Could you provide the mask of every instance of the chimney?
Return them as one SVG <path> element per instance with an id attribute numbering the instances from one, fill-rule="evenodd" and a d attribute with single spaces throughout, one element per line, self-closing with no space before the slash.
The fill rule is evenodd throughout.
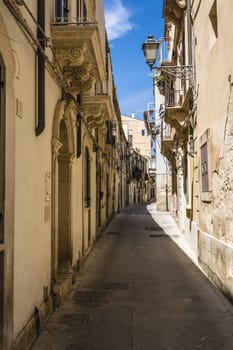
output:
<path id="1" fill-rule="evenodd" d="M 131 116 L 134 120 L 135 116 L 135 114 L 136 113 L 132 112 Z"/>

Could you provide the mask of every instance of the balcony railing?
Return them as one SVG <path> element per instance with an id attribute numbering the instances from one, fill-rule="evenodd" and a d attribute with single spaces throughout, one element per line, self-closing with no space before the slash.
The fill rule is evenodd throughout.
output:
<path id="1" fill-rule="evenodd" d="M 88 25 L 95 24 L 97 23 L 95 19 L 96 18 L 86 17 L 78 17 L 80 18 L 75 17 L 71 17 L 67 16 L 68 17 L 63 16 L 61 17 L 55 17 L 54 16 L 52 25 L 66 25 L 70 24 L 81 25 Z"/>
<path id="2" fill-rule="evenodd" d="M 164 87 L 165 87 L 163 95 L 165 95 L 165 108 L 172 107 L 182 107 L 189 89 L 193 87 L 193 71 L 192 66 L 161 66 L 159 69 L 160 73 L 160 77 L 164 77 Z"/>
<path id="3" fill-rule="evenodd" d="M 56 25 L 77 24 L 79 25 L 96 24 L 98 20 L 97 18 L 99 14 L 99 9 L 95 11 L 96 0 L 89 1 L 83 0 L 70 1 L 66 0 L 53 0 L 54 13 L 53 24 Z M 103 5 L 102 2 L 98 2 L 102 12 Z"/>
<path id="4" fill-rule="evenodd" d="M 182 106 L 184 98 L 183 99 L 184 94 L 184 90 L 166 89 L 165 92 L 165 106 L 168 107 L 177 107 Z"/>
<path id="5" fill-rule="evenodd" d="M 174 137 L 175 131 L 173 127 L 172 127 L 168 124 L 162 119 L 161 124 L 161 152 L 167 159 L 171 159 L 172 149 L 174 145 Z"/>
<path id="6" fill-rule="evenodd" d="M 171 140 L 172 138 L 172 127 L 170 125 L 163 122 L 162 125 L 162 141 L 167 140 Z"/>
<path id="7" fill-rule="evenodd" d="M 161 71 L 168 77 L 169 77 L 174 80 L 175 79 L 180 79 L 183 81 L 192 81 L 193 77 L 193 67 L 190 65 L 183 65 L 179 66 L 163 66 L 161 67 Z"/>

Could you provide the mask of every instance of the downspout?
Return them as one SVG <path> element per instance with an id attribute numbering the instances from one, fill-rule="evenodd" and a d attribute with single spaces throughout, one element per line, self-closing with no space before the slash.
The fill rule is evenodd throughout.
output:
<path id="1" fill-rule="evenodd" d="M 192 29 L 191 12 L 191 0 L 187 0 L 187 18 L 188 36 L 188 63 L 189 65 L 193 65 L 192 44 Z"/>
<path id="2" fill-rule="evenodd" d="M 82 120 L 81 122 L 81 117 L 80 113 L 78 113 L 77 118 L 77 145 L 76 156 L 78 159 L 81 155 L 82 143 L 81 145 L 82 141 L 82 130 L 81 126 Z"/>
<path id="3" fill-rule="evenodd" d="M 77 143 L 76 156 L 78 159 L 81 155 L 82 145 L 82 117 L 80 112 L 78 112 L 77 117 Z M 76 102 L 80 109 L 82 101 L 82 97 L 81 94 L 78 94 L 77 97 Z"/>
<path id="4" fill-rule="evenodd" d="M 39 136 L 43 131 L 45 127 L 45 59 L 41 51 L 38 48 L 37 53 L 37 57 L 38 61 L 37 68 L 37 124 L 35 130 L 36 136 Z M 37 37 L 39 41 L 43 50 L 45 47 L 45 39 L 43 33 L 45 29 L 45 0 L 37 0 L 37 17 L 39 25 L 37 32 Z M 40 29 L 41 26 L 42 32 Z"/>

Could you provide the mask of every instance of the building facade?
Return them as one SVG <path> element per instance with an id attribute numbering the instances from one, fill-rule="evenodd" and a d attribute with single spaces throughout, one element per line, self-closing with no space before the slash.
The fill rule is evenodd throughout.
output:
<path id="1" fill-rule="evenodd" d="M 232 48 L 228 43 L 232 41 L 233 35 L 230 14 L 233 10 L 233 3 L 213 0 L 207 3 L 203 2 L 199 8 L 197 0 L 192 3 L 192 15 L 194 19 L 195 47 L 197 103 L 195 137 L 195 149 L 197 153 L 195 160 L 195 166 L 198 162 L 198 170 L 195 170 L 195 183 L 199 183 L 199 191 L 195 191 L 194 220 L 198 228 L 199 259 L 202 266 L 211 278 L 232 298 L 233 294 L 233 272 L 232 267 L 233 251 L 232 226 L 233 222 L 232 209 L 232 186 L 233 182 L 232 173 L 232 163 L 233 159 L 232 148 L 232 104 L 233 100 L 232 85 L 233 64 L 232 59 Z M 200 27 L 205 21 L 208 30 L 201 34 Z M 205 55 L 201 54 L 205 51 Z"/>
<path id="2" fill-rule="evenodd" d="M 233 254 L 232 237 L 232 163 L 233 158 L 232 149 L 232 77 L 233 71 L 231 46 L 227 44 L 233 39 L 233 31 L 230 24 L 233 5 L 222 0 L 200 1 L 175 1 L 165 0 L 163 8 L 165 41 L 171 59 L 161 62 L 159 70 L 165 81 L 165 105 L 164 122 L 170 126 L 170 140 L 162 139 L 162 152 L 171 163 L 172 173 L 172 213 L 197 256 L 201 266 L 212 280 L 217 284 L 226 295 L 232 299 L 233 289 L 232 258 Z"/>
<path id="3" fill-rule="evenodd" d="M 127 145 L 123 133 L 119 108 L 112 73 L 110 52 L 106 35 L 103 6 L 102 1 L 88 0 L 71 1 L 53 0 L 28 1 L 4 0 L 0 4 L 0 144 L 0 346 L 4 349 L 27 349 L 51 313 L 58 307 L 69 290 L 81 263 L 90 250 L 96 237 L 105 227 L 110 218 L 126 204 L 126 160 L 122 154 L 127 152 Z"/>

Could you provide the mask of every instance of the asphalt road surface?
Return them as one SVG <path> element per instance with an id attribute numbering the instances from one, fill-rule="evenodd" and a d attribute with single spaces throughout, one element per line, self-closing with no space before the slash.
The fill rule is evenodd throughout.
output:
<path id="1" fill-rule="evenodd" d="M 74 285 L 73 290 L 63 305 L 53 315 L 32 347 L 33 350 L 193 350 L 233 350 L 233 314 L 231 305 L 205 276 L 190 258 L 192 254 L 187 248 L 185 254 L 182 248 L 183 237 L 169 214 L 156 212 L 153 204 L 134 206 L 121 211 L 110 224 L 104 234 L 98 240 L 93 250 L 84 264 Z"/>

